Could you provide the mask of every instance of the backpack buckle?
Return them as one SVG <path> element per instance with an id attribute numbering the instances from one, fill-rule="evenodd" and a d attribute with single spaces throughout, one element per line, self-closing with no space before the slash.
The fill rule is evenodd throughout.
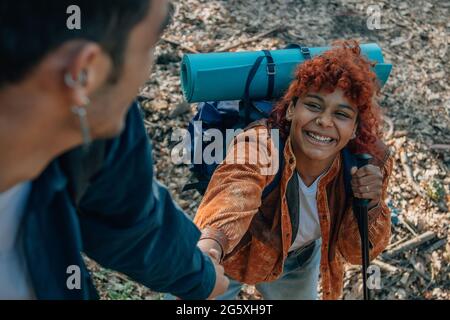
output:
<path id="1" fill-rule="evenodd" d="M 301 46 L 300 50 L 302 54 L 305 59 L 311 59 L 311 55 L 310 51 L 308 47 L 305 47 Z"/>
<path id="2" fill-rule="evenodd" d="M 275 63 L 271 62 L 273 63 L 267 63 L 267 68 L 266 66 L 267 74 L 268 75 L 275 75 L 276 73 L 275 67 Z"/>

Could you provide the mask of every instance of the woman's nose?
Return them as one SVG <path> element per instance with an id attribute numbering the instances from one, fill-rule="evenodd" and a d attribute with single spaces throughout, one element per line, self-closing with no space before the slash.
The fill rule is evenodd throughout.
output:
<path id="1" fill-rule="evenodd" d="M 326 127 L 329 127 L 333 125 L 332 119 L 331 116 L 327 115 L 323 115 L 318 117 L 317 116 L 316 123 L 318 126 Z"/>

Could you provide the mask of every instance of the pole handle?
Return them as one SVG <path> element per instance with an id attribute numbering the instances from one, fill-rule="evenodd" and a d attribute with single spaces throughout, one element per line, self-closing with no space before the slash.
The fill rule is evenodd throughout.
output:
<path id="1" fill-rule="evenodd" d="M 356 161 L 358 169 L 362 167 L 367 165 L 372 158 L 373 157 L 369 154 L 364 153 L 362 154 L 355 154 Z M 368 206 L 369 202 L 371 202 L 367 199 L 356 198 L 355 196 L 355 201 L 357 205 L 364 206 Z"/>

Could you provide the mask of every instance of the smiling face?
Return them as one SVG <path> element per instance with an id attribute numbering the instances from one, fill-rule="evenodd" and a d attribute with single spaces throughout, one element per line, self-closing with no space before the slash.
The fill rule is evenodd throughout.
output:
<path id="1" fill-rule="evenodd" d="M 299 98 L 295 106 L 292 103 L 287 110 L 286 119 L 291 120 L 290 137 L 294 152 L 297 158 L 318 161 L 331 161 L 348 143 L 352 138 L 356 130 L 357 124 L 358 109 L 344 96 L 342 89 L 337 89 L 330 94 L 322 90 L 318 92 L 310 92 L 303 97 Z"/>

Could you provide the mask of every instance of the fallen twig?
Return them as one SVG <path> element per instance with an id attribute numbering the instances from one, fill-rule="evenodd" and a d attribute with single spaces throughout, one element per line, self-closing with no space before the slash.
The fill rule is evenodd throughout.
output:
<path id="1" fill-rule="evenodd" d="M 392 138 L 394 131 L 394 124 L 392 119 L 387 116 L 384 116 L 384 121 L 388 124 L 389 128 L 386 134 L 386 140 L 390 140 Z"/>
<path id="2" fill-rule="evenodd" d="M 372 264 L 374 264 L 378 266 L 382 269 L 390 273 L 396 273 L 400 271 L 400 269 L 391 265 L 381 261 L 377 259 L 376 259 L 372 261 Z"/>
<path id="3" fill-rule="evenodd" d="M 253 42 L 270 34 L 276 31 L 278 31 L 283 27 L 280 25 L 278 26 L 273 28 L 269 30 L 250 38 L 239 41 L 233 44 L 228 45 L 218 49 L 217 51 L 221 52 L 222 51 L 229 51 L 229 50 L 237 47 L 247 43 Z"/>
<path id="4" fill-rule="evenodd" d="M 395 256 L 400 253 L 410 250 L 417 247 L 426 242 L 436 237 L 436 234 L 432 231 L 428 231 L 410 240 L 405 242 L 390 250 L 387 251 L 382 255 L 389 258 Z"/>
<path id="5" fill-rule="evenodd" d="M 144 119 L 144 124 L 150 127 L 152 126 L 152 123 L 146 119 Z"/>
<path id="6" fill-rule="evenodd" d="M 430 146 L 430 149 L 437 150 L 450 151 L 450 145 L 446 144 L 435 144 Z"/>
<path id="7" fill-rule="evenodd" d="M 442 239 L 438 241 L 437 241 L 434 243 L 424 251 L 427 253 L 430 253 L 434 251 L 447 244 L 447 239 Z"/>
<path id="8" fill-rule="evenodd" d="M 419 267 L 418 269 L 417 263 L 414 257 L 412 255 L 409 259 L 409 261 L 413 267 L 414 272 L 418 275 L 423 278 L 427 281 L 429 281 L 431 280 L 429 276 L 423 272 L 425 271 L 423 269 L 422 271 Z"/>
<path id="9" fill-rule="evenodd" d="M 184 101 L 180 103 L 176 105 L 176 106 L 171 112 L 169 115 L 169 118 L 175 118 L 181 115 L 190 111 L 191 109 L 190 104 L 185 101 Z"/>
<path id="10" fill-rule="evenodd" d="M 386 247 L 386 250 L 388 250 L 395 247 L 401 243 L 405 242 L 405 240 L 409 237 L 404 237 L 394 243 L 390 244 Z"/>
<path id="11" fill-rule="evenodd" d="M 400 131 L 396 131 L 393 133 L 393 137 L 396 138 L 400 138 L 408 135 L 408 131 L 406 130 L 398 130 Z"/>
<path id="12" fill-rule="evenodd" d="M 199 51 L 190 47 L 184 45 L 177 41 L 163 37 L 162 40 L 168 43 L 178 46 L 182 49 L 186 51 L 188 51 L 192 53 L 200 53 Z"/>
<path id="13" fill-rule="evenodd" d="M 424 198 L 426 198 L 426 196 L 424 192 L 421 188 L 415 181 L 413 177 L 412 170 L 408 163 L 409 162 L 405 151 L 400 151 L 400 157 L 401 163 L 405 173 L 407 180 L 417 194 L 418 195 Z"/>
<path id="14" fill-rule="evenodd" d="M 401 224 L 402 223 L 414 236 L 418 236 L 417 232 L 411 227 L 407 221 L 405 221 L 402 217 L 398 217 L 398 218 Z"/>

